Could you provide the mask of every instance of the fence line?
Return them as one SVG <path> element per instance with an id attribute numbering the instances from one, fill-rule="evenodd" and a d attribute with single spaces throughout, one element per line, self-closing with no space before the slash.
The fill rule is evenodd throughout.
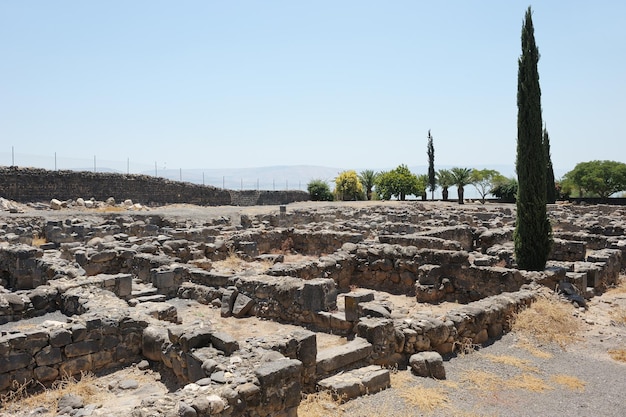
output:
<path id="1" fill-rule="evenodd" d="M 16 152 L 13 146 L 10 152 L 0 152 L 0 165 L 39 168 L 50 170 L 58 170 L 104 172 L 126 174 L 148 175 L 176 181 L 181 181 L 234 190 L 273 190 L 277 191 L 292 190 L 306 190 L 309 178 L 287 178 L 283 176 L 238 175 L 236 171 L 246 171 L 247 169 L 238 170 L 234 169 L 225 170 L 215 169 L 197 169 L 169 168 L 166 163 L 156 161 L 151 164 L 135 161 L 129 158 L 122 161 L 118 160 L 100 159 L 95 154 L 92 159 L 83 158 L 65 157 L 56 152 L 51 155 L 41 155 Z"/>

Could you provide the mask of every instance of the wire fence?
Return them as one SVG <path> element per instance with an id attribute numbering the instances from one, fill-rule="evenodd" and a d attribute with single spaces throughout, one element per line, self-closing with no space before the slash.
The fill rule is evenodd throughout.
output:
<path id="1" fill-rule="evenodd" d="M 165 162 L 144 163 L 146 161 L 136 161 L 129 158 L 125 160 L 119 160 L 99 159 L 96 154 L 91 158 L 81 158 L 67 157 L 57 153 L 50 155 L 33 154 L 17 152 L 13 146 L 10 152 L 0 152 L 0 165 L 39 168 L 56 171 L 61 170 L 144 175 L 148 175 L 176 181 L 181 181 L 227 189 L 238 190 L 272 190 L 276 191 L 293 190 L 299 190 L 306 191 L 308 182 L 312 179 L 304 175 L 300 177 L 287 172 L 283 173 L 275 171 L 287 171 L 283 169 L 278 170 L 266 169 L 189 169 L 168 167 Z"/>

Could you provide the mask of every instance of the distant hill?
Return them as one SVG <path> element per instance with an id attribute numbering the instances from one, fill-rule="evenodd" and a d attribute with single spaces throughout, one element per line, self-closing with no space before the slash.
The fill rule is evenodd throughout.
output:
<path id="1" fill-rule="evenodd" d="M 236 189 L 286 190 L 306 190 L 307 184 L 314 179 L 320 179 L 326 181 L 331 185 L 337 175 L 343 169 L 329 167 L 298 165 L 296 166 L 277 166 L 250 168 L 212 169 L 169 169 L 157 171 L 159 176 L 173 180 L 180 180 L 192 183 L 210 185 L 222 188 Z M 147 171 L 142 174 L 154 175 L 154 171 Z"/>
<path id="2" fill-rule="evenodd" d="M 189 182 L 199 184 L 211 185 L 216 187 L 237 190 L 241 189 L 248 190 L 252 189 L 269 190 L 301 190 L 306 191 L 307 185 L 311 180 L 318 179 L 326 181 L 333 190 L 334 186 L 334 179 L 340 172 L 350 168 L 344 168 L 303 165 L 286 166 L 220 169 L 162 169 L 157 172 L 158 176 L 172 180 Z M 474 167 L 480 169 L 492 169 L 496 170 L 506 177 L 515 177 L 515 169 L 514 165 L 485 165 Z M 465 190 L 465 198 L 475 198 L 480 197 L 472 185 L 468 185 Z M 414 174 L 427 174 L 427 166 L 408 166 Z M 396 167 L 388 167 L 386 168 L 355 168 L 355 171 L 359 172 L 365 169 L 372 169 L 377 172 L 392 169 Z M 566 170 L 555 168 L 555 177 L 560 178 Z M 456 198 L 456 187 L 450 187 L 450 198 Z M 436 169 L 451 169 L 453 165 L 436 165 Z M 435 192 L 435 198 L 441 198 L 440 189 Z M 155 171 L 146 171 L 141 174 L 154 175 Z"/>

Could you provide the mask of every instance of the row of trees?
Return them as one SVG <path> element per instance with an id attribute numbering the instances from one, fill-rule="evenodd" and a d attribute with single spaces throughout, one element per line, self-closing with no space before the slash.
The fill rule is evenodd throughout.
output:
<path id="1" fill-rule="evenodd" d="M 407 196 L 412 195 L 426 199 L 426 190 L 432 191 L 430 197 L 434 199 L 434 192 L 437 187 L 442 187 L 442 200 L 447 201 L 449 196 L 449 187 L 456 186 L 459 204 L 463 204 L 465 187 L 472 184 L 478 192 L 483 203 L 488 194 L 492 194 L 509 180 L 497 171 L 486 169 L 481 170 L 457 167 L 434 171 L 434 182 L 431 177 L 431 173 L 423 175 L 413 174 L 406 165 L 402 164 L 393 170 L 378 172 L 371 170 L 364 170 L 357 174 L 354 170 L 343 171 L 334 180 L 335 188 L 333 193 L 325 181 L 318 179 L 311 181 L 308 185 L 308 190 L 312 200 L 316 201 L 349 200 L 349 201 L 378 199 L 387 200 L 394 198 L 400 200 L 405 200 Z"/>

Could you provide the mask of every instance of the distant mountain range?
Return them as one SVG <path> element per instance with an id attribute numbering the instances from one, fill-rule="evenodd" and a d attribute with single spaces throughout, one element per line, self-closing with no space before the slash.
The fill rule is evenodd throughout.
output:
<path id="1" fill-rule="evenodd" d="M 306 191 L 307 185 L 311 180 L 320 179 L 327 182 L 332 190 L 334 180 L 339 173 L 349 168 L 344 168 L 304 165 L 295 165 L 291 166 L 277 166 L 246 168 L 214 169 L 163 169 L 156 171 L 145 171 L 140 174 L 163 177 L 175 181 L 181 181 L 199 184 L 211 185 L 216 187 L 237 190 L 249 190 L 253 189 L 266 190 L 301 190 Z M 515 177 L 515 167 L 511 165 L 488 165 L 479 167 L 482 169 L 493 169 L 508 177 Z M 428 170 L 427 166 L 408 166 L 412 173 L 423 174 Z M 475 198 L 479 196 L 473 186 L 467 186 L 465 194 L 466 198 Z M 378 169 L 372 168 L 354 169 L 359 172 L 365 169 L 372 169 L 376 171 L 390 170 L 396 167 L 387 167 Z M 555 168 L 555 175 L 558 179 L 567 171 Z M 115 170 L 104 168 L 98 168 L 98 172 L 119 172 Z M 450 187 L 450 198 L 456 198 L 456 189 Z M 436 169 L 448 169 L 453 167 L 436 165 Z M 435 192 L 435 198 L 440 197 L 440 190 Z"/>

